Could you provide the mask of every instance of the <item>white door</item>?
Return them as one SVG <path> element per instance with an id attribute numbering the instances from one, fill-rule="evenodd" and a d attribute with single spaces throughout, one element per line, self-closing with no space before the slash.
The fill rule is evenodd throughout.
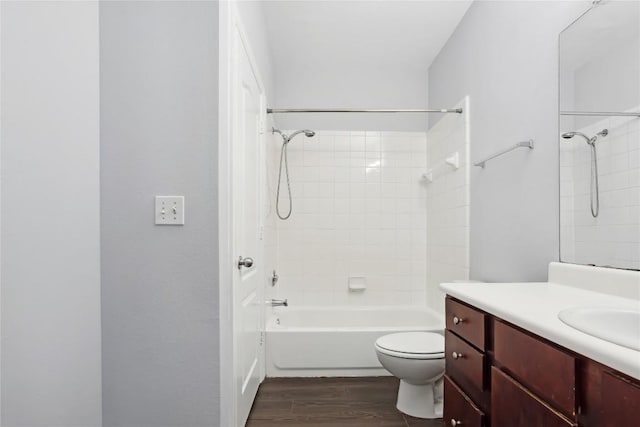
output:
<path id="1" fill-rule="evenodd" d="M 262 151 L 261 128 L 266 111 L 263 107 L 263 95 L 259 79 L 254 72 L 246 47 L 239 31 L 235 31 L 234 45 L 233 124 L 232 144 L 233 148 L 233 249 L 236 265 L 233 282 L 234 303 L 234 375 L 236 395 L 236 419 L 239 426 L 245 424 L 259 385 L 263 378 L 264 353 L 263 340 L 264 295 L 263 284 L 264 271 L 261 236 L 260 187 Z"/>

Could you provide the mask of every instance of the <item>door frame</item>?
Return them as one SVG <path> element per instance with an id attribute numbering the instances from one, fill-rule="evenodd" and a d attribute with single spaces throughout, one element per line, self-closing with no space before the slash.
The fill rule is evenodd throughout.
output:
<path id="1" fill-rule="evenodd" d="M 219 336 L 220 418 L 221 426 L 237 426 L 237 419 L 236 385 L 234 375 L 234 291 L 233 287 L 235 259 L 233 255 L 234 244 L 233 193 L 233 161 L 234 115 L 232 110 L 234 91 L 233 87 L 235 66 L 234 38 L 238 34 L 247 54 L 250 65 L 255 75 L 260 93 L 260 106 L 262 113 L 260 124 L 259 153 L 260 169 L 264 168 L 266 120 L 266 99 L 264 85 L 255 58 L 239 15 L 235 1 L 220 1 L 219 6 L 219 72 L 218 137 L 218 224 L 219 253 L 218 257 L 219 277 Z M 265 376 L 264 356 L 260 369 L 261 379 Z M 264 212 L 260 211 L 260 218 L 264 218 Z"/>

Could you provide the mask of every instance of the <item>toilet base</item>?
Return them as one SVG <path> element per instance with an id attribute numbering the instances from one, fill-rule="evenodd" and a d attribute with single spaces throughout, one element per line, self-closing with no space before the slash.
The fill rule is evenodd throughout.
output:
<path id="1" fill-rule="evenodd" d="M 419 385 L 410 384 L 401 379 L 398 394 L 397 405 L 397 409 L 406 414 L 418 418 L 431 419 L 442 418 L 443 404 L 442 400 L 435 402 L 434 389 L 434 383 Z"/>

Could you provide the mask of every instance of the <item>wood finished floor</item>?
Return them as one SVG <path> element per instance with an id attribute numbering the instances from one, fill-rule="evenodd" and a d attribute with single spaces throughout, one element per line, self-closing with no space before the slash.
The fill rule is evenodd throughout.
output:
<path id="1" fill-rule="evenodd" d="M 299 426 L 303 427 L 322 426 L 338 426 L 419 427 L 439 427 L 443 425 L 441 420 L 427 420 L 410 417 L 397 410 L 395 406 L 399 382 L 395 377 L 366 377 L 364 378 L 278 378 L 266 379 L 260 387 L 246 426 L 253 427 Z"/>

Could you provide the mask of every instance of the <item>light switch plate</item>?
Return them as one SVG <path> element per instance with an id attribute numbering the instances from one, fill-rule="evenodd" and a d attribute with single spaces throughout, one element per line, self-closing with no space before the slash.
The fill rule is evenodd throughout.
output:
<path id="1" fill-rule="evenodd" d="M 155 201 L 155 225 L 184 225 L 185 217 L 185 211 L 184 196 L 156 196 Z"/>

